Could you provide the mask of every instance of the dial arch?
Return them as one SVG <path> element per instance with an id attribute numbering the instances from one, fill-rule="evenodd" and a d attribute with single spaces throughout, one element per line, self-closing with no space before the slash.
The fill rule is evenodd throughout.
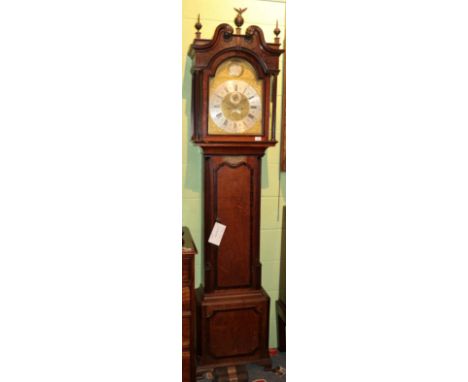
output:
<path id="1" fill-rule="evenodd" d="M 211 135 L 227 135 L 231 134 L 250 135 L 258 136 L 263 134 L 263 97 L 265 93 L 265 81 L 258 77 L 256 68 L 248 61 L 243 58 L 236 56 L 224 60 L 217 69 L 215 75 L 209 80 L 208 95 L 208 133 Z"/>

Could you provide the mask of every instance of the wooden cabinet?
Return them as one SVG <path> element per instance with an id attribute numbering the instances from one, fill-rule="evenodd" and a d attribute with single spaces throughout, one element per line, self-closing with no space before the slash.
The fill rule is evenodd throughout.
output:
<path id="1" fill-rule="evenodd" d="M 195 381 L 195 370 L 194 333 L 195 325 L 194 280 L 194 257 L 197 251 L 189 230 L 187 227 L 183 227 L 182 238 L 182 382 L 191 382 Z"/>

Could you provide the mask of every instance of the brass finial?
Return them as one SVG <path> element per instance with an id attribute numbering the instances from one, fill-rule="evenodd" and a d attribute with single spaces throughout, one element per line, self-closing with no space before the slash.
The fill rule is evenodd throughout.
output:
<path id="1" fill-rule="evenodd" d="M 280 43 L 279 35 L 281 31 L 279 28 L 278 23 L 278 19 L 276 22 L 276 28 L 274 29 L 274 33 L 276 37 L 275 38 L 275 43 Z"/>
<path id="2" fill-rule="evenodd" d="M 197 30 L 196 34 L 196 38 L 199 39 L 201 37 L 201 33 L 200 31 L 202 27 L 202 24 L 200 22 L 200 14 L 198 14 L 197 23 L 195 25 L 196 30 Z"/>
<path id="3" fill-rule="evenodd" d="M 243 25 L 244 21 L 243 16 L 242 18 L 242 13 L 246 11 L 248 9 L 246 8 L 234 8 L 234 9 L 237 13 L 237 15 L 234 21 L 236 26 L 237 26 L 236 31 L 237 35 L 241 33 L 241 26 Z"/>

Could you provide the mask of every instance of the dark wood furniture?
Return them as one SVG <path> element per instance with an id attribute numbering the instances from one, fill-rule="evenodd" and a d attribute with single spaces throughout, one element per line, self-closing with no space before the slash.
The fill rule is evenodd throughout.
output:
<path id="1" fill-rule="evenodd" d="M 276 94 L 279 57 L 283 51 L 280 47 L 279 28 L 275 29 L 275 43 L 266 43 L 263 32 L 258 26 L 250 26 L 241 34 L 243 10 L 239 9 L 235 20 L 236 30 L 226 23 L 217 26 L 212 39 L 201 39 L 201 22 L 196 23 L 197 33 L 189 52 L 192 62 L 192 112 L 193 142 L 204 150 L 204 284 L 197 291 L 197 372 L 202 372 L 212 368 L 249 363 L 255 363 L 271 367 L 268 349 L 270 298 L 261 286 L 260 237 L 261 165 L 261 159 L 267 148 L 275 145 L 276 107 Z M 218 69 L 228 60 L 233 60 L 254 70 L 256 78 L 261 84 L 261 131 L 249 134 L 249 129 L 246 133 L 216 134 L 210 133 L 209 124 L 210 118 L 210 80 L 216 78 Z M 219 247 L 207 242 L 216 220 L 227 227 Z M 235 90 L 225 89 L 242 98 L 242 93 L 235 86 Z M 255 104 L 250 110 L 256 110 Z"/>
<path id="2" fill-rule="evenodd" d="M 197 252 L 196 248 L 189 230 L 187 227 L 183 227 L 182 234 L 182 382 L 195 382 L 195 340 L 194 336 L 195 326 L 195 310 L 194 287 L 194 257 Z"/>

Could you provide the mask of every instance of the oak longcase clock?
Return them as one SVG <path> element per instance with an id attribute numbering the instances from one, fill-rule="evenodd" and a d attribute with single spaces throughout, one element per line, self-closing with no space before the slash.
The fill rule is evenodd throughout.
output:
<path id="1" fill-rule="evenodd" d="M 258 363 L 267 367 L 272 365 L 268 353 L 269 320 L 270 298 L 261 286 L 260 239 L 261 161 L 266 149 L 276 144 L 276 94 L 279 58 L 283 51 L 280 47 L 278 26 L 274 31 L 276 36 L 274 43 L 266 43 L 262 29 L 257 26 L 250 26 L 242 33 L 244 9 L 236 9 L 235 29 L 228 24 L 219 24 L 211 39 L 202 39 L 200 20 L 196 25 L 196 36 L 190 48 L 189 54 L 192 60 L 192 142 L 202 148 L 204 159 L 204 236 L 203 285 L 197 290 L 197 338 L 198 372 L 214 367 L 246 363 Z M 226 229 L 219 246 L 209 243 L 208 239 L 215 222 L 225 225 Z"/>

